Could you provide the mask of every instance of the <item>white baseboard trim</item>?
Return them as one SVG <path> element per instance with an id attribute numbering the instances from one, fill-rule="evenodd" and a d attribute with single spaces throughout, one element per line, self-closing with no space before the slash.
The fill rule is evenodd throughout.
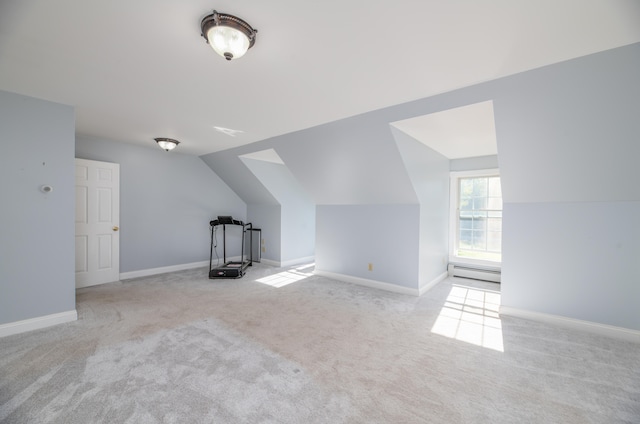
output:
<path id="1" fill-rule="evenodd" d="M 591 333 L 640 343 L 640 331 L 614 326 L 549 314 L 520 309 L 506 306 L 500 306 L 500 315 L 505 315 L 561 326 L 567 328 L 589 332 Z"/>
<path id="2" fill-rule="evenodd" d="M 119 279 L 123 280 L 142 277 L 178 271 L 202 267 L 209 267 L 209 261 L 202 261 L 200 262 L 196 262 L 183 264 L 149 269 L 120 273 Z M 226 258 L 229 260 L 234 260 L 231 258 Z"/>
<path id="3" fill-rule="evenodd" d="M 78 320 L 77 319 L 77 312 L 75 309 L 69 311 L 18 321 L 13 322 L 0 325 L 0 337 L 3 337 L 48 327 L 55 325 Z"/>
<path id="4" fill-rule="evenodd" d="M 289 260 L 281 262 L 281 267 L 286 267 L 305 264 L 309 264 L 314 262 L 315 260 L 315 256 L 309 256 L 307 257 L 303 257 Z"/>
<path id="5" fill-rule="evenodd" d="M 388 283 L 357 277 L 315 269 L 314 274 L 334 279 L 345 282 L 382 290 L 402 294 L 415 296 L 419 296 L 419 290 Z"/>
<path id="6" fill-rule="evenodd" d="M 316 260 L 314 256 L 309 256 L 307 257 L 303 257 L 285 261 L 278 261 L 267 259 L 262 258 L 260 262 L 270 266 L 279 267 L 287 267 L 312 263 Z"/>
<path id="7" fill-rule="evenodd" d="M 262 258 L 260 261 L 260 263 L 275 267 L 280 267 L 280 261 L 276 261 Z"/>
<path id="8" fill-rule="evenodd" d="M 419 296 L 421 296 L 439 283 L 446 279 L 448 277 L 448 273 L 449 272 L 445 271 L 433 280 L 425 284 L 420 286 L 419 291 Z"/>

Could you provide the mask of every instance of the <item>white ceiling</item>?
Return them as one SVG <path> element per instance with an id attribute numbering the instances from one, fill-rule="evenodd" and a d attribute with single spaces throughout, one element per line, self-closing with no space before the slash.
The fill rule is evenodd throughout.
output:
<path id="1" fill-rule="evenodd" d="M 541 66 L 640 41 L 640 2 L 636 0 L 444 0 L 349 1 L 252 0 L 238 1 L 168 0 L 0 0 L 0 89 L 75 106 L 77 134 L 154 146 L 154 136 L 180 139 L 180 152 L 200 155 L 241 145 L 365 112 L 429 96 Z M 214 9 L 241 17 L 260 31 L 255 45 L 244 57 L 230 63 L 215 54 L 200 35 L 199 21 Z"/>
<path id="2" fill-rule="evenodd" d="M 493 155 L 497 155 L 497 144 L 492 100 L 460 107 L 392 123 L 393 126 L 425 144 L 449 159 L 455 159 Z"/>

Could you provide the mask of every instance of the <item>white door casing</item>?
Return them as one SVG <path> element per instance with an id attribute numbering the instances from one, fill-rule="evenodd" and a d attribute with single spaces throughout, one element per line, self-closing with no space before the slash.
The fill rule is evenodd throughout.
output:
<path id="1" fill-rule="evenodd" d="M 80 159 L 76 159 L 75 214 L 75 238 L 76 288 L 80 288 L 119 280 L 119 164 Z"/>

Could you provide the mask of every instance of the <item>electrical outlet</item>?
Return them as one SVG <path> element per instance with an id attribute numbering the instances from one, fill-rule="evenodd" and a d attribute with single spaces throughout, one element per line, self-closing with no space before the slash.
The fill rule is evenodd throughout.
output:
<path id="1" fill-rule="evenodd" d="M 262 253 L 265 253 L 266 252 L 266 248 L 263 246 L 261 249 Z"/>
<path id="2" fill-rule="evenodd" d="M 265 239 L 263 239 L 265 238 L 261 239 L 261 243 L 263 247 L 265 244 Z"/>
<path id="3" fill-rule="evenodd" d="M 372 263 L 368 263 L 368 271 L 373 271 L 373 265 Z"/>

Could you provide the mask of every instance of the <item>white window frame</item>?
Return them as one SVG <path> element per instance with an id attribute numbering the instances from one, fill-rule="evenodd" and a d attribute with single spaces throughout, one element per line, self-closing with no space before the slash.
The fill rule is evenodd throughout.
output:
<path id="1" fill-rule="evenodd" d="M 464 178 L 489 177 L 494 176 L 500 176 L 499 169 L 495 168 L 487 169 L 467 171 L 454 171 L 450 172 L 450 209 L 449 249 L 449 263 L 458 264 L 477 265 L 490 268 L 501 268 L 501 261 L 495 261 L 476 259 L 457 256 L 459 224 L 458 215 L 459 179 Z"/>

